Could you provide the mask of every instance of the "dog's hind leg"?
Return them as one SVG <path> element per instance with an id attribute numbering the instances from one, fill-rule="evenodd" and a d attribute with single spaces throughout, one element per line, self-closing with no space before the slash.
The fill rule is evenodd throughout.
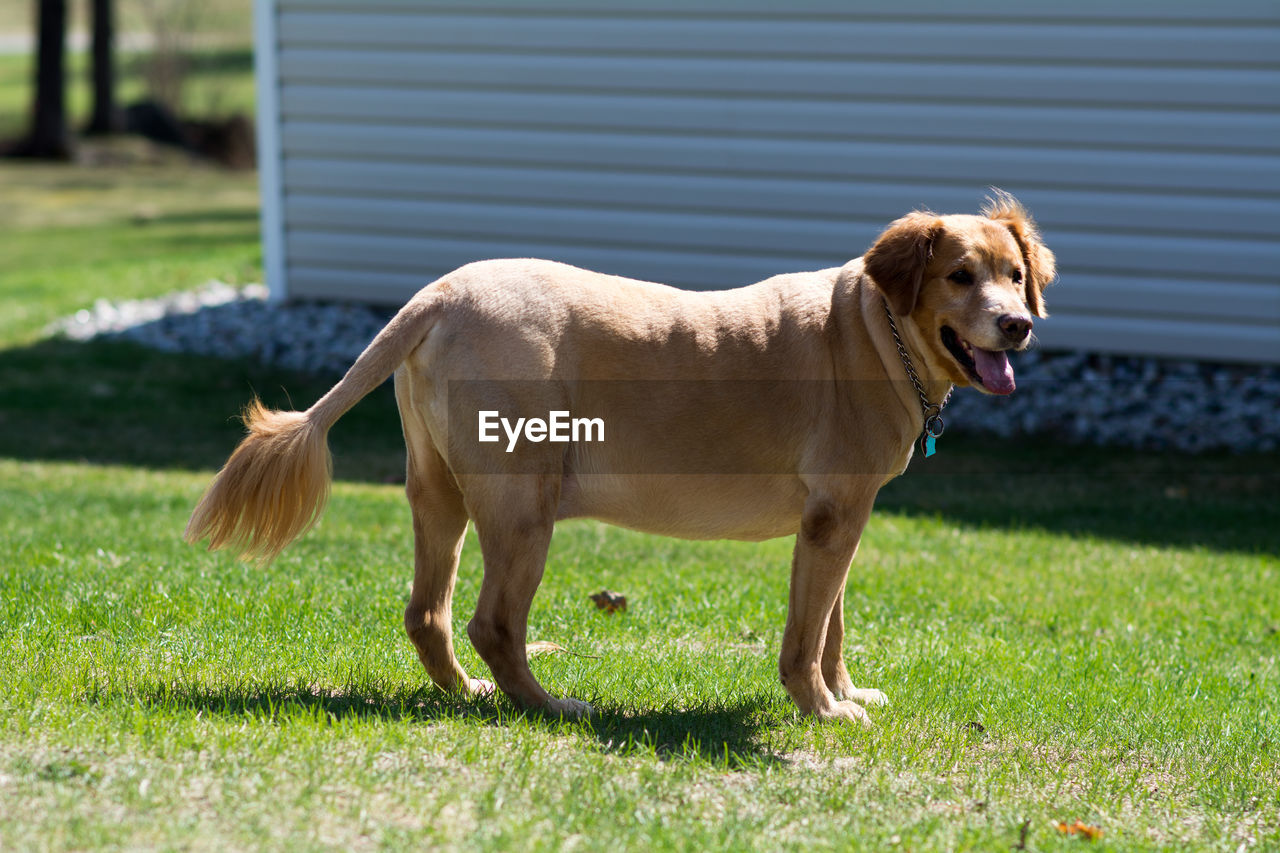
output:
<path id="1" fill-rule="evenodd" d="M 591 706 L 578 700 L 553 698 L 537 681 L 529 667 L 526 651 L 527 623 L 532 601 L 543 575 L 559 497 L 559 477 L 511 474 L 489 476 L 477 495 L 468 490 L 468 504 L 472 509 L 484 560 L 484 573 L 475 615 L 468 625 L 468 634 L 476 650 L 487 663 L 499 688 L 520 706 L 556 715 L 579 716 L 591 713 Z"/>
<path id="2" fill-rule="evenodd" d="M 410 600 L 405 612 L 405 628 L 431 681 L 444 690 L 483 694 L 492 692 L 494 686 L 487 681 L 469 678 L 456 658 L 452 641 L 451 620 L 451 604 L 458 563 L 468 520 L 456 487 L 450 495 L 437 478 L 410 470 L 406 487 L 412 510 L 415 547 L 415 571 Z"/>
<path id="3" fill-rule="evenodd" d="M 411 509 L 414 535 L 415 570 L 410 599 L 404 615 L 406 630 L 428 675 L 437 686 L 447 691 L 486 694 L 494 689 L 490 682 L 468 677 L 455 656 L 451 627 L 451 603 L 460 554 L 468 520 L 462 496 L 440 455 L 431 444 L 425 425 L 411 402 L 408 384 L 398 372 L 396 388 L 406 440 L 407 455 L 406 492 Z"/>

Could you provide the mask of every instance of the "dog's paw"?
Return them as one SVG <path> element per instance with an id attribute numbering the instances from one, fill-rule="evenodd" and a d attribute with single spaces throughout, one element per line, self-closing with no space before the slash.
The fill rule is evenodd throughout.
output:
<path id="1" fill-rule="evenodd" d="M 825 703 L 804 713 L 822 720 L 856 721 L 868 727 L 872 726 L 872 722 L 866 710 L 857 702 L 847 700 Z"/>
<path id="2" fill-rule="evenodd" d="M 551 698 L 541 708 L 542 713 L 552 717 L 560 717 L 568 719 L 580 719 L 590 716 L 595 713 L 594 707 L 586 702 L 570 698 L 559 699 Z"/>
<path id="3" fill-rule="evenodd" d="M 488 697 L 494 695 L 496 688 L 495 684 L 488 680 L 473 678 L 467 678 L 462 690 L 464 694 L 476 697 Z"/>
<path id="4" fill-rule="evenodd" d="M 842 698 L 848 699 L 865 706 L 882 706 L 888 704 L 888 700 L 885 694 L 881 691 L 877 689 L 867 688 L 854 688 L 846 692 Z"/>
<path id="5" fill-rule="evenodd" d="M 873 724 L 866 710 L 856 701 L 846 701 L 835 702 L 833 713 L 828 718 L 856 721 L 867 727 L 871 727 Z"/>

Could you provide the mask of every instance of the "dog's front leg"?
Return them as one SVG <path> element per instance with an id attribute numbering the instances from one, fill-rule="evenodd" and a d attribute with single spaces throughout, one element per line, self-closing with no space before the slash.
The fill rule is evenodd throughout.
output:
<path id="1" fill-rule="evenodd" d="M 843 656 L 844 623 L 843 612 L 844 591 L 843 586 L 838 595 L 830 616 L 821 659 L 823 678 L 828 688 L 837 699 L 848 699 L 863 705 L 885 705 L 888 700 L 882 691 L 870 688 L 856 688 L 853 684 L 848 672 Z"/>
<path id="2" fill-rule="evenodd" d="M 854 688 L 843 657 L 844 626 L 843 611 L 844 590 L 842 585 L 838 593 L 830 614 L 821 656 L 821 665 L 823 680 L 836 699 L 853 699 Z"/>
<path id="3" fill-rule="evenodd" d="M 836 667 L 823 665 L 831 623 L 837 618 L 835 612 L 862 532 L 874 503 L 875 487 L 871 486 L 851 493 L 845 491 L 837 496 L 826 490 L 812 491 L 805 505 L 793 557 L 788 616 L 780 656 L 781 682 L 802 712 L 824 718 L 855 719 L 870 724 L 866 711 L 856 702 L 837 698 L 823 671 Z M 838 655 L 840 638 L 832 637 Z M 837 627 L 842 633 L 842 620 Z"/>

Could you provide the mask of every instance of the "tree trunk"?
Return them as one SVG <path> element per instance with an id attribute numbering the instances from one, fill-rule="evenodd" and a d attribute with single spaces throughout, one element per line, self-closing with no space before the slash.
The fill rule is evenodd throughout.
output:
<path id="1" fill-rule="evenodd" d="M 85 130 L 85 134 L 109 134 L 121 132 L 123 126 L 122 116 L 117 106 L 115 95 L 115 88 L 113 0 L 92 0 L 92 69 L 93 113 Z"/>
<path id="2" fill-rule="evenodd" d="M 11 155 L 50 159 L 68 159 L 72 153 L 66 118 L 64 53 L 67 13 L 66 0 L 38 0 L 38 35 L 35 95 L 31 133 L 11 151 Z"/>

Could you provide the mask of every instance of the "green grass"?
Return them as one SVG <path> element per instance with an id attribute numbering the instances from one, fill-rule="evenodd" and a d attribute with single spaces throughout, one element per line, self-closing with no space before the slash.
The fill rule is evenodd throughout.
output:
<path id="1" fill-rule="evenodd" d="M 46 324 L 99 298 L 155 294 L 217 277 L 245 281 L 260 275 L 251 180 L 171 167 L 116 173 L 6 166 L 0 180 L 16 194 L 0 250 L 0 622 L 0 849 L 809 849 L 1010 850 L 1023 836 L 1031 850 L 1276 849 L 1280 844 L 1280 468 L 1278 456 L 1181 457 L 947 436 L 939 455 L 884 490 L 846 592 L 847 656 L 855 681 L 889 693 L 872 730 L 800 719 L 777 681 L 776 657 L 785 615 L 790 541 L 690 543 L 580 522 L 561 525 L 531 619 L 531 639 L 555 641 L 573 653 L 536 657 L 533 669 L 552 692 L 593 700 L 601 713 L 586 723 L 519 714 L 505 699 L 459 701 L 431 689 L 400 626 L 413 564 L 408 512 L 399 486 L 382 484 L 404 465 L 394 404 L 382 388 L 337 425 L 332 439 L 340 481 L 322 524 L 265 570 L 181 544 L 185 516 L 240 431 L 230 417 L 255 389 L 277 405 L 311 402 L 329 382 L 241 363 L 164 355 L 121 344 L 81 344 L 44 337 Z M 455 601 L 455 641 L 469 672 L 486 675 L 463 632 L 482 574 L 475 541 L 468 538 Z M 586 598 L 604 586 L 628 595 L 628 612 L 607 617 Z M 1094 843 L 1060 834 L 1052 824 L 1081 820 L 1106 832 Z"/>
<path id="2" fill-rule="evenodd" d="M 204 838 L 213 846 L 397 846 L 414 842 L 506 850 L 533 836 L 551 848 L 576 835 L 593 848 L 884 847 L 894 835 L 909 849 L 993 849 L 1013 844 L 1025 819 L 1036 849 L 1066 848 L 1049 821 L 1081 819 L 1104 828 L 1110 849 L 1158 849 L 1182 840 L 1227 850 L 1252 837 L 1265 847 L 1279 843 L 1276 749 L 1278 566 L 1274 556 L 1154 545 L 883 512 L 873 518 L 849 588 L 850 664 L 857 681 L 883 687 L 893 699 L 872 730 L 800 720 L 777 682 L 774 660 L 784 619 L 789 543 L 681 543 L 583 523 L 561 526 L 531 621 L 533 635 L 585 655 L 535 658 L 535 671 L 553 692 L 594 699 L 602 714 L 589 724 L 520 716 L 504 701 L 453 702 L 428 687 L 399 625 L 412 565 L 407 510 L 395 487 L 341 483 L 322 527 L 265 571 L 184 547 L 177 534 L 206 477 L 199 474 L 80 464 L 0 462 L 0 536 L 10 564 L 0 584 L 0 667 L 11 676 L 0 706 L 1 840 L 18 849 L 51 838 L 59 847 L 177 845 Z M 481 576 L 475 543 L 469 541 L 459 577 L 459 633 Z M 585 596 L 603 586 L 628 594 L 627 614 L 606 617 Z M 463 665 L 480 674 L 484 668 L 462 639 Z"/>
<path id="3" fill-rule="evenodd" d="M 0 344 L 32 343 L 50 322 L 103 298 L 120 299 L 155 295 L 215 278 L 233 282 L 260 279 L 261 253 L 258 243 L 257 193 L 255 176 L 177 163 L 106 170 L 83 167 L 0 161 L 5 203 L 0 209 L 0 297 L 6 308 L 0 315 Z"/>

